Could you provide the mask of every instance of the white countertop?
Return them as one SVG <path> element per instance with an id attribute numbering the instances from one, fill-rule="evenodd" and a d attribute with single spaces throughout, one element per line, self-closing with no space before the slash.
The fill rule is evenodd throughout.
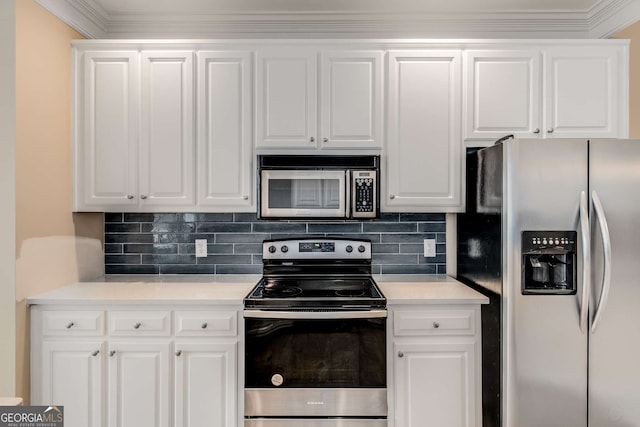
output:
<path id="1" fill-rule="evenodd" d="M 259 279 L 260 275 L 220 275 L 216 276 L 198 275 L 111 275 L 94 281 L 77 283 L 27 298 L 28 304 L 66 305 L 83 304 L 127 304 L 164 305 L 189 304 L 221 305 L 232 304 L 239 305 Z M 469 288 L 452 278 L 444 275 L 431 276 L 423 275 L 376 275 L 375 279 L 387 299 L 388 304 L 481 304 L 488 303 L 488 298 Z"/>
<path id="2" fill-rule="evenodd" d="M 160 275 L 154 276 L 128 275 L 126 276 L 107 276 L 91 282 L 84 282 L 72 284 L 52 291 L 27 298 L 28 304 L 110 304 L 114 303 L 121 304 L 169 305 L 184 304 L 230 304 L 241 305 L 243 299 L 256 284 L 260 276 L 238 276 L 232 275 L 216 276 L 196 275 L 164 276 Z"/>
<path id="3" fill-rule="evenodd" d="M 392 275 L 390 276 L 375 276 L 376 281 L 387 299 L 387 304 L 489 304 L 489 298 L 446 275 L 404 275 L 398 276 Z"/>

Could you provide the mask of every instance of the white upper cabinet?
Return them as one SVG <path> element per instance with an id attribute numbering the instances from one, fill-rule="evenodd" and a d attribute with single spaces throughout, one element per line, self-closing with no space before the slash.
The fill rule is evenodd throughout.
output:
<path id="1" fill-rule="evenodd" d="M 538 138 L 623 138 L 628 136 L 628 60 L 625 46 L 619 44 L 601 45 L 572 45 L 558 44 L 524 50 L 513 50 L 508 47 L 494 50 L 470 50 L 465 53 L 465 138 L 470 145 L 477 141 L 490 142 L 508 134 L 513 134 L 517 137 Z"/>
<path id="2" fill-rule="evenodd" d="M 465 80 L 466 84 L 465 99 L 465 134 L 467 140 L 480 139 L 495 140 L 507 134 L 531 137 L 540 132 L 540 54 L 538 50 L 494 50 L 492 51 L 470 51 L 465 53 Z"/>
<path id="3" fill-rule="evenodd" d="M 193 79 L 193 53 L 176 51 L 142 51 L 141 96 L 140 181 L 139 196 L 142 206 L 147 207 L 186 205 L 193 205 L 195 201 L 194 174 L 193 166 L 194 152 Z"/>
<path id="4" fill-rule="evenodd" d="M 628 117 L 627 106 L 628 76 L 626 55 L 621 47 L 584 46 L 586 47 L 556 47 L 546 49 L 544 53 L 545 74 L 544 89 L 544 125 L 542 130 L 546 137 L 586 137 L 590 138 L 627 137 Z"/>
<path id="5" fill-rule="evenodd" d="M 564 41 L 542 40 L 472 40 L 453 43 L 370 40 L 341 42 L 292 40 L 267 42 L 258 40 L 149 42 L 143 41 L 74 41 L 74 211 L 123 212 L 256 212 L 257 202 L 255 153 L 369 153 L 382 155 L 381 206 L 382 212 L 457 212 L 463 209 L 464 143 L 471 146 L 487 145 L 508 134 L 523 138 L 628 138 L 629 45 L 623 40 Z"/>
<path id="6" fill-rule="evenodd" d="M 134 52 L 95 51 L 82 53 L 80 77 L 76 89 L 75 185 L 74 210 L 85 211 L 156 211 L 166 207 L 170 209 L 181 206 L 192 206 L 195 202 L 194 147 L 193 88 L 193 53 L 180 51 Z"/>
<path id="7" fill-rule="evenodd" d="M 252 56 L 250 52 L 240 51 L 205 51 L 198 53 L 198 191 L 197 205 L 205 207 L 210 211 L 244 211 L 255 212 L 256 206 L 254 168 L 252 142 L 253 133 L 252 120 Z"/>
<path id="8" fill-rule="evenodd" d="M 257 140 L 256 144 L 258 148 L 316 148 L 317 84 L 317 54 L 315 50 L 289 48 L 263 50 L 258 52 L 258 84 L 256 96 L 257 102 Z"/>
<path id="9" fill-rule="evenodd" d="M 322 148 L 375 148 L 381 146 L 382 122 L 383 113 L 382 102 L 383 85 L 382 74 L 382 52 L 333 51 L 322 53 L 321 68 L 321 117 L 320 140 Z"/>
<path id="10" fill-rule="evenodd" d="M 463 160 L 461 130 L 461 52 L 456 50 L 425 50 L 421 51 L 390 51 L 388 61 L 388 135 L 386 143 L 386 157 L 381 209 L 387 212 L 455 212 L 463 208 L 462 180 L 462 164 Z"/>
<path id="11" fill-rule="evenodd" d="M 119 51 L 95 52 L 89 51 L 82 53 L 76 68 L 75 117 L 74 186 L 74 210 L 100 210 L 105 206 L 116 206 L 127 207 L 133 204 L 129 197 L 136 193 L 138 185 L 137 164 L 137 146 L 138 124 L 137 116 L 138 92 L 136 83 L 139 69 L 139 61 L 137 51 Z"/>
<path id="12" fill-rule="evenodd" d="M 260 149 L 286 149 L 290 148 L 305 149 L 342 149 L 379 148 L 382 129 L 382 51 L 320 51 L 313 49 L 285 48 L 262 49 L 258 54 L 257 123 L 257 135 L 256 146 Z"/>

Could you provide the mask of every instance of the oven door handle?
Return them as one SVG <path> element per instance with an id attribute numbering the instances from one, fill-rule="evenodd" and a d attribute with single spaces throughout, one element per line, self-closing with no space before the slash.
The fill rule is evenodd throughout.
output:
<path id="1" fill-rule="evenodd" d="M 334 311 L 284 311 L 262 310 L 244 310 L 244 318 L 251 318 L 284 319 L 317 319 L 321 320 L 334 319 L 356 319 L 379 318 L 387 318 L 387 310 Z"/>

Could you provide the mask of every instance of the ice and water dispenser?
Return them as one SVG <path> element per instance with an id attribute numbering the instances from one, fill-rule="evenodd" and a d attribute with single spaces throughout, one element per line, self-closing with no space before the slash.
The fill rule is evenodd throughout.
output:
<path id="1" fill-rule="evenodd" d="M 573 231 L 522 231 L 522 294 L 570 295 L 576 293 L 576 247 L 577 232 Z"/>

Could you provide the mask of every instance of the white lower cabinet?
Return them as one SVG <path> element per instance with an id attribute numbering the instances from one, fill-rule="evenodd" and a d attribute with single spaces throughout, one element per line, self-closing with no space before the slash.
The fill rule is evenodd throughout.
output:
<path id="1" fill-rule="evenodd" d="M 76 426 L 97 427 L 102 426 L 103 410 L 103 383 L 105 342 L 100 340 L 86 339 L 82 340 L 66 341 L 58 340 L 42 342 L 41 358 L 42 374 L 39 379 L 41 388 L 33 390 L 32 404 L 36 393 L 40 395 L 38 401 L 42 403 L 47 402 L 65 407 L 65 425 L 70 426 Z"/>
<path id="2" fill-rule="evenodd" d="M 389 331 L 392 335 L 389 360 L 390 372 L 390 427 L 422 427 L 426 425 L 442 427 L 478 427 L 482 426 L 481 411 L 480 308 L 464 307 L 405 306 L 401 308 L 391 308 Z"/>
<path id="3" fill-rule="evenodd" d="M 217 343 L 206 340 L 191 340 L 175 342 L 175 427 L 237 426 L 237 413 L 235 406 L 237 391 L 237 365 L 236 361 L 237 353 L 237 343 L 233 341 Z"/>
<path id="4" fill-rule="evenodd" d="M 126 427 L 170 427 L 170 374 L 169 353 L 170 345 L 169 340 L 157 342 L 147 342 L 142 337 L 136 341 L 115 340 L 109 343 L 109 361 L 108 365 L 109 379 L 108 388 L 109 426 Z"/>
<path id="5" fill-rule="evenodd" d="M 31 308 L 31 405 L 64 405 L 65 427 L 235 427 L 239 418 L 238 365 L 238 320 L 241 307 L 198 307 L 173 311 L 170 306 L 152 310 L 114 305 L 93 310 L 78 306 L 49 308 L 37 305 Z"/>

